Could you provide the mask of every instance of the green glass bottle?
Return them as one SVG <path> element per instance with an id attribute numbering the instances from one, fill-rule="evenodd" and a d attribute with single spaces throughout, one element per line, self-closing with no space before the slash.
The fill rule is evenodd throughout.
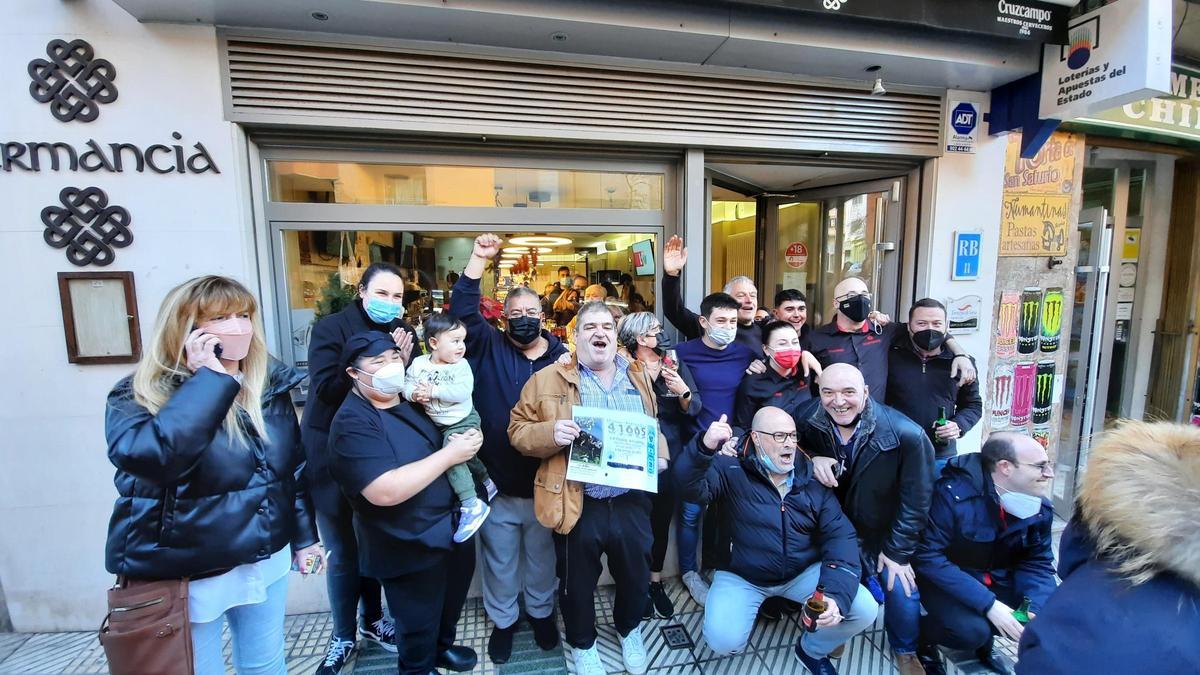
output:
<path id="1" fill-rule="evenodd" d="M 1031 602 L 1029 597 L 1025 596 L 1019 608 L 1013 611 L 1014 618 L 1021 624 L 1027 624 L 1030 620 L 1029 611 Z"/>
<path id="2" fill-rule="evenodd" d="M 943 446 L 948 444 L 949 441 L 936 435 L 936 430 L 948 424 L 948 420 L 946 417 L 946 406 L 939 406 L 939 417 L 934 421 L 932 426 L 935 432 L 933 439 L 935 445 Z"/>

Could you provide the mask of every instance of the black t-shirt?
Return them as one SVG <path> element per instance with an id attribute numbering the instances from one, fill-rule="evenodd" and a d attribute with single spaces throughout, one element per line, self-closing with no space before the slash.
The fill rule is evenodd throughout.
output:
<path id="1" fill-rule="evenodd" d="M 737 393 L 734 420 L 735 425 L 744 430 L 749 429 L 754 415 L 761 408 L 768 405 L 780 408 L 791 414 L 803 403 L 813 398 L 810 378 L 805 377 L 800 367 L 794 376 L 781 376 L 768 362 L 766 371 L 758 374 L 744 375 Z"/>
<path id="2" fill-rule="evenodd" d="M 427 487 L 400 504 L 384 507 L 373 505 L 361 494 L 364 488 L 387 472 L 425 458 L 441 448 L 441 433 L 426 415 L 405 401 L 387 410 L 378 409 L 358 395 L 350 393 L 334 418 L 330 429 L 331 472 L 352 505 L 359 552 L 359 566 L 365 577 L 388 578 L 422 570 L 441 563 L 452 542 L 455 497 L 445 476 L 439 476 Z"/>
<path id="3" fill-rule="evenodd" d="M 842 332 L 834 321 L 814 329 L 808 336 L 808 347 L 824 369 L 835 363 L 845 363 L 856 366 L 862 373 L 871 398 L 882 403 L 886 397 L 889 367 L 889 351 L 896 337 L 908 334 L 904 323 L 893 322 L 881 327 L 869 321 L 864 324 L 862 330 L 854 333 Z"/>

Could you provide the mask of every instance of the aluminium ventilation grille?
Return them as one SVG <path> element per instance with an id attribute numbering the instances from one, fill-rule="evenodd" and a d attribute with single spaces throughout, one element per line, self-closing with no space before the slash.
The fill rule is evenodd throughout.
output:
<path id="1" fill-rule="evenodd" d="M 466 54 L 443 54 L 379 48 L 300 44 L 230 36 L 224 43 L 227 58 L 228 118 L 234 122 L 406 130 L 418 132 L 669 144 L 752 149 L 813 150 L 930 156 L 940 154 L 941 97 L 899 93 L 876 97 L 865 91 L 814 84 L 642 70 L 613 66 L 530 61 Z"/>

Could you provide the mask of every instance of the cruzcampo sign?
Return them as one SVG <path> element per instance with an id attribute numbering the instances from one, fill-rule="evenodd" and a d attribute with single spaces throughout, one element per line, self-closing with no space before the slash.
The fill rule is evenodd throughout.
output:
<path id="1" fill-rule="evenodd" d="M 1039 110 L 1039 118 L 1066 121 L 1170 91 L 1171 37 L 1171 4 L 1162 0 L 1118 0 L 1068 21 L 1067 45 L 1044 45 Z"/>
<path id="2" fill-rule="evenodd" d="M 1171 71 L 1172 95 L 1136 101 L 1077 120 L 1078 122 L 1139 132 L 1147 132 L 1200 143 L 1200 70 L 1174 64 Z"/>

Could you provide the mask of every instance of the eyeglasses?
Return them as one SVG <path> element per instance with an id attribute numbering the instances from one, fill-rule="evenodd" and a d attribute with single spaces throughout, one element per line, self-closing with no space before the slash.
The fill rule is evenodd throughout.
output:
<path id="1" fill-rule="evenodd" d="M 762 430 L 754 429 L 755 432 L 771 437 L 775 442 L 782 443 L 788 441 L 796 442 L 798 439 L 798 434 L 795 432 L 781 432 L 783 431 L 771 432 Z"/>
<path id="2" fill-rule="evenodd" d="M 1054 468 L 1051 461 L 1047 460 L 1039 463 L 1024 463 L 1013 461 L 1012 463 L 1017 466 L 1030 466 L 1038 469 L 1041 474 L 1053 473 Z"/>

